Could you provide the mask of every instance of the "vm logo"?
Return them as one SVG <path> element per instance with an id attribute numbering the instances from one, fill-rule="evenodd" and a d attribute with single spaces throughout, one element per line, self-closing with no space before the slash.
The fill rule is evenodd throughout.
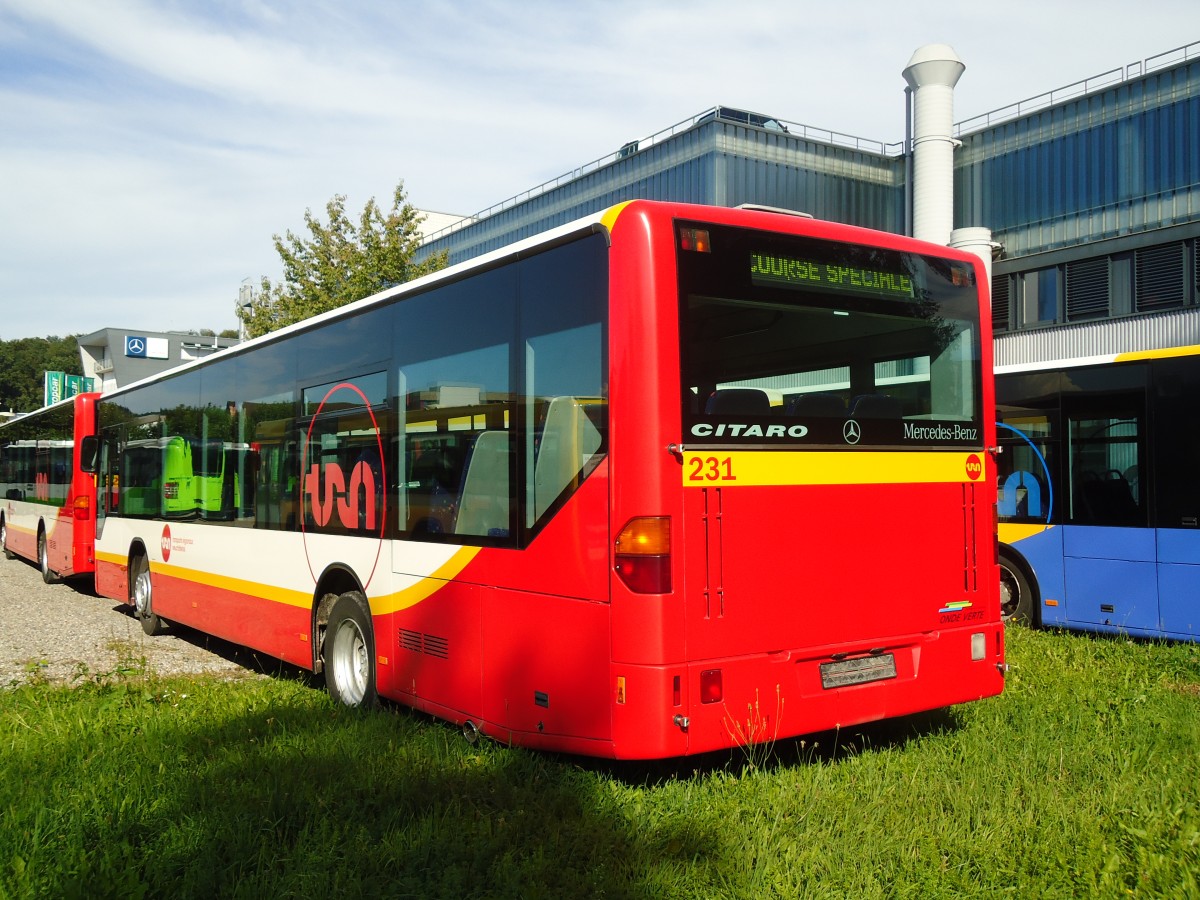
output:
<path id="1" fill-rule="evenodd" d="M 335 508 L 340 524 L 348 529 L 364 528 L 375 529 L 377 521 L 376 483 L 374 471 L 365 460 L 359 460 L 351 472 L 348 491 L 344 473 L 340 465 L 333 463 L 325 466 L 323 473 L 319 464 L 314 461 L 305 477 L 305 488 L 315 524 L 320 528 L 330 524 Z M 322 492 L 322 474 L 324 483 Z"/>
<path id="2" fill-rule="evenodd" d="M 965 466 L 966 475 L 970 480 L 974 481 L 979 479 L 983 473 L 983 466 L 979 456 L 975 454 L 970 454 L 967 459 Z"/>

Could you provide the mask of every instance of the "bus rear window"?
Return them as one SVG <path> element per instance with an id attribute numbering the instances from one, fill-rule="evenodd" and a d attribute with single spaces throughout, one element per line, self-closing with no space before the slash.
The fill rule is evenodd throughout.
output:
<path id="1" fill-rule="evenodd" d="M 978 446 L 982 440 L 980 400 L 980 338 L 974 269 L 962 262 L 848 244 L 705 225 L 711 243 L 707 253 L 680 251 L 683 419 L 686 442 L 719 445 L 946 447 Z"/>

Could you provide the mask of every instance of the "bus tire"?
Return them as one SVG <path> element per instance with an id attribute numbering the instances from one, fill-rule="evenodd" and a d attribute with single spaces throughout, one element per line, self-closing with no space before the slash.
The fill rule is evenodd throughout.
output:
<path id="1" fill-rule="evenodd" d="M 130 565 L 130 601 L 134 608 L 134 613 L 141 623 L 144 633 L 151 636 L 161 634 L 164 629 L 163 622 L 153 609 L 152 584 L 148 561 L 145 556 L 138 554 Z"/>
<path id="2" fill-rule="evenodd" d="M 373 707 L 377 701 L 374 642 L 370 611 L 365 597 L 359 590 L 342 593 L 334 602 L 328 620 L 323 646 L 324 671 L 328 692 L 334 700 L 351 707 Z"/>
<path id="3" fill-rule="evenodd" d="M 50 567 L 48 555 L 48 542 L 44 528 L 39 528 L 37 543 L 38 563 L 44 583 L 49 584 L 53 584 L 58 582 L 61 578 Z"/>
<path id="4" fill-rule="evenodd" d="M 1029 581 L 1020 565 L 1003 554 L 1000 558 L 1000 596 L 1002 621 L 1026 625 L 1033 625 L 1033 592 Z"/>
<path id="5" fill-rule="evenodd" d="M 6 559 L 14 559 L 16 554 L 7 548 L 7 525 L 6 520 L 0 518 L 0 544 L 3 548 L 4 555 Z"/>

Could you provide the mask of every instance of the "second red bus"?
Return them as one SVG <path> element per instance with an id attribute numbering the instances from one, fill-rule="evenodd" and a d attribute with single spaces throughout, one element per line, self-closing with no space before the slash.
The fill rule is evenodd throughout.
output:
<path id="1" fill-rule="evenodd" d="M 84 393 L 7 422 L 0 429 L 0 542 L 8 558 L 18 555 L 37 563 L 47 584 L 67 576 L 92 575 L 95 567 L 94 553 L 96 492 L 94 476 L 84 470 L 81 459 L 81 439 L 95 433 L 95 404 L 99 394 Z"/>

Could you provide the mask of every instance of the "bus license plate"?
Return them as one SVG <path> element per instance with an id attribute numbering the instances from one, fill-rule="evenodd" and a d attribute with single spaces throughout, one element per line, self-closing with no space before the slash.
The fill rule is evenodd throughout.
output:
<path id="1" fill-rule="evenodd" d="M 892 653 L 882 655 L 856 658 L 820 664 L 820 671 L 823 688 L 827 689 L 896 678 L 895 660 Z"/>

